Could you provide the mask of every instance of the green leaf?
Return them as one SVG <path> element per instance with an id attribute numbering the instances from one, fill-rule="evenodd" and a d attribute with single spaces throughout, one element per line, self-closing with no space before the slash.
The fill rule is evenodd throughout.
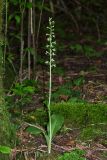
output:
<path id="1" fill-rule="evenodd" d="M 4 154 L 10 154 L 11 152 L 11 148 L 6 146 L 0 146 L 0 152 Z"/>
<path id="2" fill-rule="evenodd" d="M 35 89 L 35 88 L 31 86 L 26 86 L 28 87 L 24 87 L 23 90 L 25 93 L 30 93 L 28 94 L 32 93 L 30 94 L 34 93 Z"/>
<path id="3" fill-rule="evenodd" d="M 64 122 L 64 117 L 61 115 L 57 114 L 53 114 L 51 117 L 51 130 L 52 136 L 53 138 L 58 131 L 59 131 L 62 126 Z M 47 128 L 48 132 L 48 136 L 50 131 L 49 124 L 48 122 Z"/>
<path id="4" fill-rule="evenodd" d="M 34 55 L 34 49 L 32 47 L 28 47 L 24 49 L 26 50 L 24 51 L 29 52 L 33 55 Z"/>
<path id="5" fill-rule="evenodd" d="M 74 80 L 74 85 L 79 86 L 83 84 L 85 82 L 84 77 L 81 77 Z"/>
<path id="6" fill-rule="evenodd" d="M 43 131 L 41 129 L 34 127 L 31 126 L 27 128 L 26 131 L 32 134 L 37 135 L 43 133 Z"/>
<path id="7" fill-rule="evenodd" d="M 16 15 L 15 18 L 17 24 L 19 24 L 21 19 L 19 15 Z"/>

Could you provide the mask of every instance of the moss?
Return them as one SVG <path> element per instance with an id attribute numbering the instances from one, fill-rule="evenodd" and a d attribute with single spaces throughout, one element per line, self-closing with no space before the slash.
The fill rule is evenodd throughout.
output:
<path id="1" fill-rule="evenodd" d="M 85 152 L 82 150 L 75 150 L 69 153 L 64 153 L 63 155 L 59 156 L 60 157 L 56 160 L 86 160 L 86 158 L 84 158 L 84 156 Z"/>
<path id="2" fill-rule="evenodd" d="M 59 103 L 56 103 L 52 104 L 51 109 L 52 113 L 56 113 L 64 115 L 65 123 L 72 124 L 72 126 L 82 127 L 87 126 L 94 124 L 98 124 L 103 123 L 107 124 L 107 104 L 98 104 L 82 103 L 67 102 L 63 102 Z M 39 109 L 36 110 L 36 111 L 29 114 L 29 116 L 27 115 L 26 114 L 26 118 L 28 118 L 28 122 L 29 120 L 28 116 L 29 117 L 31 117 L 32 120 L 32 116 L 36 118 L 35 121 L 41 124 L 46 124 L 48 118 L 46 110 L 43 108 Z"/>
<path id="3" fill-rule="evenodd" d="M 44 126 L 47 124 L 48 119 L 48 115 L 45 109 L 43 108 L 39 108 L 41 109 L 37 109 L 36 111 L 30 112 L 28 115 L 28 113 L 24 116 L 24 120 L 31 123 L 31 122 L 35 123 L 39 123 L 37 124 Z"/>
<path id="4" fill-rule="evenodd" d="M 72 123 L 72 125 L 78 125 L 76 126 L 85 125 L 100 123 L 107 123 L 107 104 L 98 104 L 82 103 L 67 103 L 63 102 L 61 103 L 53 104 L 51 107 L 52 112 L 55 113 L 59 113 L 63 115 L 65 119 L 65 121 Z"/>
<path id="5" fill-rule="evenodd" d="M 102 129 L 94 126 L 95 127 L 92 126 L 91 126 L 84 128 L 81 132 L 81 133 L 79 137 L 82 141 L 86 141 L 89 140 L 87 141 L 91 140 L 89 141 L 96 139 L 97 137 L 97 140 L 99 136 L 100 138 L 103 134 L 103 133 Z"/>

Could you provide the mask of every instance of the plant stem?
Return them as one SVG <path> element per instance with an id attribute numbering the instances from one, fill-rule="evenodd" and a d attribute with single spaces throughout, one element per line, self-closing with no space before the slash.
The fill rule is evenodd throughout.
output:
<path id="1" fill-rule="evenodd" d="M 50 155 L 51 151 L 51 143 L 52 139 L 51 126 L 51 110 L 50 109 L 51 101 L 52 87 L 52 50 L 51 49 L 52 39 L 50 38 L 50 43 L 49 41 L 50 45 L 50 51 L 49 49 L 50 54 L 49 65 L 49 77 L 50 75 L 49 80 L 49 97 L 48 104 L 48 108 L 49 122 L 49 137 L 48 148 L 48 152 Z M 51 28 L 50 30 L 50 35 L 51 37 Z"/>

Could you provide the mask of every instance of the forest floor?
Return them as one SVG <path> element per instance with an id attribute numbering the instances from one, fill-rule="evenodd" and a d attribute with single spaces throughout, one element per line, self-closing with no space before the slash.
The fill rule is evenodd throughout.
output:
<path id="1" fill-rule="evenodd" d="M 56 92 L 59 86 L 63 86 L 63 85 L 68 82 L 73 83 L 75 84 L 71 87 L 73 91 L 78 91 L 81 93 L 79 98 L 82 100 L 85 100 L 92 103 L 107 103 L 107 66 L 106 57 L 104 56 L 101 58 L 87 58 L 84 56 L 79 56 L 75 55 L 70 57 L 69 55 L 63 56 L 65 55 L 62 55 L 58 57 L 61 59 L 57 63 L 59 70 L 54 71 L 53 78 L 53 92 Z M 77 140 L 80 133 L 80 131 L 77 127 L 66 132 L 62 132 L 58 135 L 55 138 L 52 143 L 52 149 L 55 154 L 62 154 L 65 152 L 69 152 L 75 149 L 85 150 L 86 152 L 85 156 L 87 160 L 107 160 L 107 141 L 106 136 L 103 140 L 101 137 L 93 140 L 90 140 L 86 142 L 84 142 Z M 22 126 L 18 132 L 17 135 L 20 141 L 20 145 L 19 145 L 12 155 L 14 160 L 15 155 L 18 154 L 16 155 L 22 154 L 26 160 L 33 160 L 37 159 L 34 157 L 42 156 L 46 154 L 47 150 L 47 147 L 42 135 L 35 137 L 25 132 L 26 125 L 22 125 Z M 41 67 L 43 66 L 38 66 L 39 68 L 37 79 L 44 85 L 42 86 L 47 86 L 42 88 L 43 94 L 47 92 L 48 90 L 47 84 L 48 80 L 48 74 L 46 74 L 46 70 Z M 27 107 L 24 109 L 28 112 L 32 111 L 41 106 L 41 100 L 43 95 L 42 94 L 38 95 L 39 94 L 35 95 L 33 100 L 33 104 L 35 103 L 35 108 L 31 103 L 31 107 Z M 74 99 L 74 97 L 67 95 L 65 90 L 65 93 L 60 93 L 59 97 L 55 102 L 66 101 L 66 102 L 70 99 Z M 45 156 L 44 156 L 43 160 L 46 160 Z"/>

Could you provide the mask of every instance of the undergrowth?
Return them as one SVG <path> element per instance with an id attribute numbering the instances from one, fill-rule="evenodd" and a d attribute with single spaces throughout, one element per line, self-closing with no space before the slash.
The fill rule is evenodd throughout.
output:
<path id="1" fill-rule="evenodd" d="M 85 103 L 67 102 L 62 102 L 60 103 L 55 103 L 51 105 L 51 112 L 54 114 L 61 114 L 63 117 L 64 115 L 64 125 L 67 129 L 69 126 L 69 129 L 78 128 L 80 133 L 78 139 L 78 140 L 80 139 L 83 141 L 95 140 L 97 138 L 103 138 L 106 136 L 107 118 L 107 105 L 105 104 L 92 104 L 84 102 Z M 35 122 L 41 124 L 45 126 L 47 122 L 47 114 L 44 110 L 44 108 L 40 108 L 42 109 L 37 109 L 36 111 L 29 114 L 29 116 L 26 116 L 26 120 L 28 121 L 32 121 L 32 117 L 36 117 Z M 62 131 L 63 133 L 63 128 Z"/>
<path id="2" fill-rule="evenodd" d="M 52 113 L 60 114 L 64 116 L 65 122 L 72 124 L 74 127 L 76 124 L 77 128 L 79 126 L 86 126 L 98 124 L 106 124 L 107 122 L 107 105 L 105 104 L 93 104 L 85 102 L 84 103 L 76 102 L 62 102 L 60 103 L 54 103 L 51 105 L 51 109 Z M 27 113 L 26 119 L 31 120 L 32 122 L 32 118 L 35 116 L 36 117 L 35 121 L 38 122 L 38 120 L 41 124 L 43 122 L 44 124 L 44 118 L 46 121 L 47 114 L 45 110 L 44 112 L 44 108 L 40 108 L 38 109 L 28 114 Z"/>

